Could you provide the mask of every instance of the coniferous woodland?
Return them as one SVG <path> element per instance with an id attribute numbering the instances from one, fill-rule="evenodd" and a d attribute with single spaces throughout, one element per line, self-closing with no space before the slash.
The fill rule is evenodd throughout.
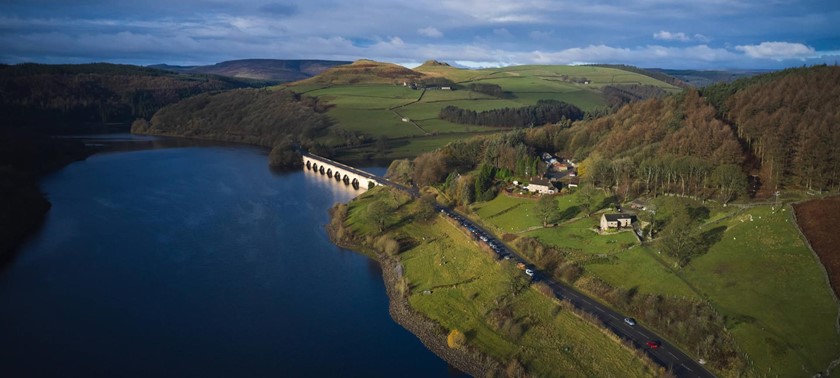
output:
<path id="1" fill-rule="evenodd" d="M 835 191 L 840 190 L 840 68 L 836 66 L 820 66 L 809 68 L 787 70 L 770 76 L 771 80 L 760 77 L 749 81 L 752 85 L 736 92 L 725 101 L 723 117 L 733 125 L 739 138 L 744 141 L 760 163 L 761 177 L 773 188 L 796 186 L 818 191 L 827 190 Z M 708 88 L 709 92 L 727 88 L 726 86 Z"/>
<path id="2" fill-rule="evenodd" d="M 651 85 L 629 84 L 631 85 L 608 85 L 602 88 L 602 92 L 607 102 L 608 106 L 612 109 L 617 109 L 624 105 L 634 102 L 650 98 L 661 98 L 669 94 L 664 89 Z"/>
<path id="3" fill-rule="evenodd" d="M 566 120 L 572 121 L 582 119 L 584 114 L 582 110 L 575 106 L 561 101 L 553 100 L 540 100 L 536 105 L 517 108 L 510 108 L 496 109 L 478 112 L 453 106 L 447 106 L 440 111 L 438 118 L 455 123 L 488 126 L 517 127 L 528 127 L 560 122 Z"/>

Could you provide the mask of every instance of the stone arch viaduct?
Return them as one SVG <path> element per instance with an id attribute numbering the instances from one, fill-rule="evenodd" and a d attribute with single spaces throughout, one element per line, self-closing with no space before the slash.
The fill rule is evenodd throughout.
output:
<path id="1" fill-rule="evenodd" d="M 368 189 L 378 185 L 384 185 L 379 177 L 375 175 L 335 161 L 309 153 L 301 153 L 304 169 L 309 170 L 324 175 L 334 180 L 338 183 L 342 183 L 357 189 L 361 188 Z"/>

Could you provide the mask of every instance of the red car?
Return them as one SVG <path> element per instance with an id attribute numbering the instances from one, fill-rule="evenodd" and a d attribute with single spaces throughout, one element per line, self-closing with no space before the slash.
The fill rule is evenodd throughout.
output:
<path id="1" fill-rule="evenodd" d="M 652 340 L 651 341 L 647 341 L 646 345 L 652 349 L 656 349 L 660 346 L 660 342 Z"/>

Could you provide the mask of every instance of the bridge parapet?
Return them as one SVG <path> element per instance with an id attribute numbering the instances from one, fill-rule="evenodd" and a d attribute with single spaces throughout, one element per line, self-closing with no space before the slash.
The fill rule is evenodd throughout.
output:
<path id="1" fill-rule="evenodd" d="M 373 174 L 323 157 L 308 153 L 302 153 L 302 160 L 304 168 L 328 177 L 340 183 L 353 187 L 357 189 L 361 188 L 368 189 L 380 185 L 384 185 L 381 178 Z"/>

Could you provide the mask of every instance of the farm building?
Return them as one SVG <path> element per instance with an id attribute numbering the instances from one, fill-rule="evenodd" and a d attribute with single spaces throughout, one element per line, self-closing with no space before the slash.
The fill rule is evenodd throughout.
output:
<path id="1" fill-rule="evenodd" d="M 526 188 L 527 189 L 532 192 L 543 194 L 552 194 L 556 193 L 556 188 L 552 183 L 547 180 L 543 179 L 532 179 L 529 184 Z"/>
<path id="2" fill-rule="evenodd" d="M 616 228 L 629 227 L 637 221 L 635 215 L 625 214 L 603 214 L 600 221 L 600 226 L 602 230 L 606 230 L 610 228 Z"/>

